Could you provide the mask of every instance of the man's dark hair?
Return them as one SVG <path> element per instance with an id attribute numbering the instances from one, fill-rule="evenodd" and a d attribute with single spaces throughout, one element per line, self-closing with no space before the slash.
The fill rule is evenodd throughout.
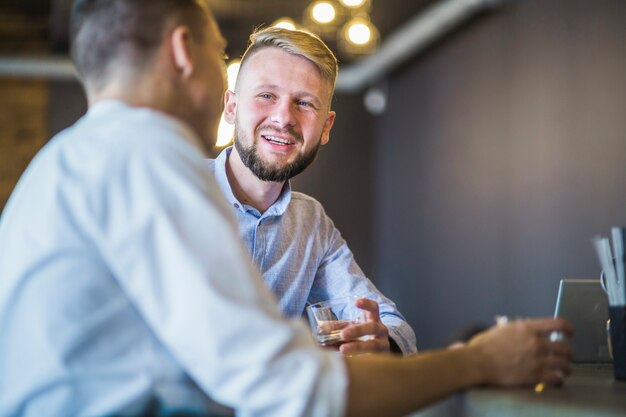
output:
<path id="1" fill-rule="evenodd" d="M 96 89 L 101 88 L 108 80 L 109 65 L 122 64 L 118 61 L 121 57 L 126 65 L 131 65 L 133 69 L 140 69 L 146 65 L 150 65 L 152 58 L 163 38 L 165 30 L 169 28 L 169 23 L 189 25 L 192 35 L 198 41 L 203 41 L 204 28 L 207 24 L 205 11 L 198 0 L 75 0 L 73 3 L 70 24 L 71 55 L 78 72 L 85 83 Z"/>

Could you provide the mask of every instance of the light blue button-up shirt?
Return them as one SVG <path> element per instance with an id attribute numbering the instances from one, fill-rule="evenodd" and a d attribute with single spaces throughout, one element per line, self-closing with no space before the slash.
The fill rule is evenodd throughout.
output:
<path id="1" fill-rule="evenodd" d="M 291 190 L 289 182 L 286 183 L 277 201 L 262 214 L 253 207 L 242 203 L 234 196 L 226 174 L 226 164 L 231 148 L 227 148 L 214 160 L 209 160 L 209 165 L 219 186 L 234 210 L 244 242 L 255 263 L 261 271 L 264 281 L 279 300 L 279 307 L 288 317 L 301 317 L 308 302 L 312 304 L 324 300 L 352 295 L 362 296 L 379 302 L 381 321 L 388 327 L 390 335 L 405 355 L 416 352 L 415 334 L 393 302 L 384 296 L 364 274 L 355 261 L 352 253 L 320 203 L 312 197 Z"/>
<path id="2" fill-rule="evenodd" d="M 202 416 L 217 407 L 212 399 L 234 408 L 241 417 L 342 416 L 344 412 L 347 378 L 341 356 L 317 348 L 307 327 L 298 320 L 285 321 L 241 244 L 232 214 L 208 172 L 198 139 L 185 125 L 158 112 L 111 101 L 95 104 L 79 122 L 50 141 L 27 168 L 0 218 L 0 417 L 63 417 L 141 415 L 158 403 L 165 410 L 185 410 Z"/>

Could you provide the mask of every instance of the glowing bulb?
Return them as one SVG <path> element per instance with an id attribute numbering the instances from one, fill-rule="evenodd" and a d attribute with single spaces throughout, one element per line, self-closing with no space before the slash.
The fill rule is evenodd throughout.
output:
<path id="1" fill-rule="evenodd" d="M 365 2 L 367 0 L 340 0 L 340 1 L 344 6 L 349 7 L 358 7 L 362 6 Z"/>
<path id="2" fill-rule="evenodd" d="M 357 45 L 364 45 L 368 43 L 371 39 L 372 35 L 369 26 L 363 23 L 354 23 L 349 26 L 347 32 L 348 40 L 353 43 Z"/>
<path id="3" fill-rule="evenodd" d="M 296 28 L 294 21 L 291 19 L 286 17 L 278 20 L 274 22 L 272 26 L 289 30 L 295 30 Z"/>
<path id="4" fill-rule="evenodd" d="M 314 20 L 320 23 L 324 24 L 329 23 L 334 20 L 335 16 L 335 10 L 332 4 L 322 1 L 315 4 L 311 10 L 311 14 Z"/>

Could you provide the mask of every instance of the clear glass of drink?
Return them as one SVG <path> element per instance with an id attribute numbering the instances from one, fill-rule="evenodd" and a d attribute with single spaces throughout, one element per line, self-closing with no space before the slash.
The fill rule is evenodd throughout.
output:
<path id="1" fill-rule="evenodd" d="M 366 322 L 366 317 L 364 311 L 356 307 L 355 302 L 362 297 L 354 296 L 340 298 L 320 302 L 307 306 L 307 314 L 314 336 L 319 344 L 323 347 L 338 349 L 343 344 L 351 340 L 344 340 L 341 336 L 341 331 L 350 325 Z"/>

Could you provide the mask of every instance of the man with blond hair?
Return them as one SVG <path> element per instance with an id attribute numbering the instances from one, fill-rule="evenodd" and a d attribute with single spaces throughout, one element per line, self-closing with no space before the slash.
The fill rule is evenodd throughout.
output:
<path id="1" fill-rule="evenodd" d="M 358 296 L 357 306 L 364 310 L 368 321 L 344 329 L 344 335 L 352 341 L 341 345 L 340 350 L 345 354 L 387 352 L 411 354 L 416 352 L 415 334 L 393 302 L 384 296 L 364 274 L 357 264 L 347 244 L 319 202 L 312 197 L 291 190 L 289 179 L 297 175 L 314 161 L 321 145 L 328 143 L 335 115 L 330 106 L 337 75 L 337 60 L 328 47 L 317 37 L 307 32 L 270 27 L 253 33 L 241 62 L 235 91 L 227 91 L 225 98 L 225 120 L 235 124 L 234 147 L 225 149 L 216 160 L 209 160 L 211 170 L 238 220 L 241 235 L 256 265 L 260 268 L 265 282 L 278 299 L 281 310 L 288 317 L 302 316 L 306 305 L 330 299 Z"/>
<path id="2" fill-rule="evenodd" d="M 77 123 L 51 140 L 32 161 L 12 194 L 0 221 L 0 416 L 94 417 L 105 416 L 210 416 L 227 412 L 215 402 L 232 407 L 239 416 L 400 416 L 461 389 L 480 384 L 514 385 L 561 381 L 568 370 L 569 345 L 544 338 L 552 330 L 570 331 L 568 324 L 552 319 L 521 322 L 489 330 L 459 349 L 428 353 L 404 359 L 387 355 L 344 357 L 317 348 L 302 322 L 282 318 L 273 299 L 240 244 L 232 214 L 215 183 L 207 179 L 203 148 L 214 142 L 224 84 L 223 40 L 204 0 L 74 0 L 72 15 L 72 55 L 87 93 L 89 110 Z"/>

